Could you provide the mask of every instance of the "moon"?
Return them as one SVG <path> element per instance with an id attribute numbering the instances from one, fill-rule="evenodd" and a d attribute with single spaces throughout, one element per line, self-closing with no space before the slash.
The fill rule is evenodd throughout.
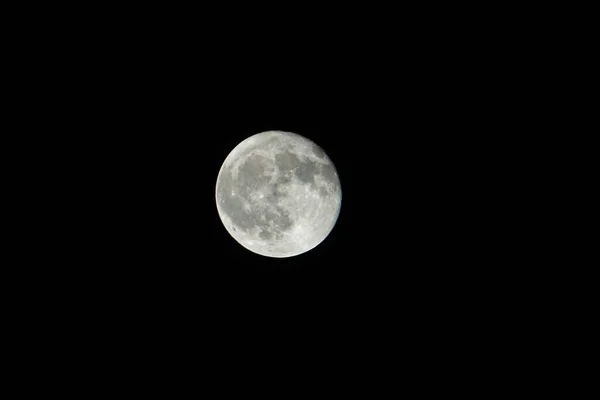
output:
<path id="1" fill-rule="evenodd" d="M 218 213 L 227 231 L 237 242 L 250 251 L 263 256 L 281 258 L 296 256 L 315 248 L 330 234 L 340 214 L 342 194 L 339 176 L 331 160 L 319 146 L 310 140 L 295 133 L 280 131 L 268 131 L 253 135 L 242 141 L 227 156 L 219 172 L 216 185 L 216 201 Z"/>

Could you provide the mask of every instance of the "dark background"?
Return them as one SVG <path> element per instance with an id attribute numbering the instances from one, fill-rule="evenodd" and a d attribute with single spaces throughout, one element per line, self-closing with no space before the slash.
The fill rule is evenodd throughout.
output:
<path id="1" fill-rule="evenodd" d="M 238 17 L 221 20 L 200 10 L 145 14 L 139 10 L 82 14 L 32 37 L 33 61 L 24 64 L 34 102 L 45 111 L 34 117 L 48 132 L 32 142 L 49 157 L 51 167 L 38 172 L 45 183 L 43 213 L 50 220 L 38 235 L 53 238 L 42 256 L 53 266 L 34 275 L 48 293 L 47 310 L 53 315 L 51 325 L 75 323 L 79 337 L 101 337 L 100 349 L 126 348 L 140 357 L 169 357 L 169 351 L 195 355 L 216 351 L 256 359 L 273 350 L 273 357 L 315 357 L 353 365 L 359 359 L 400 352 L 418 364 L 484 337 L 491 323 L 486 318 L 497 304 L 488 296 L 497 286 L 499 253 L 485 250 L 492 240 L 486 233 L 496 210 L 486 209 L 486 201 L 499 194 L 483 187 L 491 176 L 481 167 L 494 152 L 490 136 L 502 127 L 488 96 L 505 78 L 488 67 L 500 63 L 485 50 L 493 46 L 493 38 L 479 34 L 479 26 L 458 24 L 440 9 L 402 14 L 320 13 L 291 13 L 284 19 Z M 219 169 L 228 153 L 246 137 L 267 130 L 292 131 L 313 140 L 325 150 L 338 169 L 343 193 L 341 212 L 334 230 L 320 245 L 305 254 L 285 259 L 264 258 L 243 248 L 226 232 L 217 213 L 214 190 Z M 161 343 L 151 354 L 147 346 Z"/>

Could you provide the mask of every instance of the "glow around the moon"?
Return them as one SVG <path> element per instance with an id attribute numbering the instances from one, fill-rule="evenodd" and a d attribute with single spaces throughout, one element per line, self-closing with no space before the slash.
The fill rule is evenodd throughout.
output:
<path id="1" fill-rule="evenodd" d="M 341 189 L 338 175 L 332 162 L 320 147 L 308 139 L 294 133 L 278 131 L 268 131 L 251 136 L 234 148 L 225 160 L 218 175 L 216 189 L 216 200 L 218 213 L 229 234 L 244 247 L 257 254 L 273 257 L 289 257 L 301 254 L 317 246 L 329 235 L 337 220 L 341 205 Z"/>

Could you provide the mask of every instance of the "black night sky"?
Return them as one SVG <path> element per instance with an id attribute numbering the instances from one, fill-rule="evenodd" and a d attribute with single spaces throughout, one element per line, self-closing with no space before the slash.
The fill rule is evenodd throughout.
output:
<path id="1" fill-rule="evenodd" d="M 386 298 L 423 296 L 421 305 L 448 293 L 447 283 L 459 277 L 449 264 L 461 265 L 454 257 L 460 226 L 454 206 L 461 176 L 454 175 L 461 160 L 448 154 L 460 143 L 444 126 L 452 122 L 452 115 L 434 104 L 435 85 L 416 67 L 405 67 L 400 75 L 381 70 L 384 60 L 367 69 L 351 67 L 350 61 L 305 58 L 303 62 L 279 53 L 257 58 L 225 59 L 226 67 L 199 68 L 205 60 L 197 58 L 194 63 L 163 70 L 162 78 L 151 77 L 135 84 L 148 86 L 143 92 L 133 88 L 131 96 L 118 90 L 106 95 L 97 137 L 103 143 L 93 151 L 102 160 L 97 172 L 102 178 L 108 176 L 105 206 L 98 208 L 103 235 L 103 261 L 114 274 L 110 282 L 124 281 L 121 291 L 139 290 L 151 299 L 163 292 L 167 296 L 184 296 L 185 308 L 204 299 L 244 307 L 256 301 L 266 307 L 314 307 L 320 313 L 330 301 L 344 301 L 346 313 L 363 303 L 384 310 L 392 303 Z M 270 129 L 296 132 L 318 143 L 335 163 L 344 193 L 338 222 L 328 238 L 313 250 L 299 256 L 280 260 L 261 256 L 244 249 L 225 230 L 217 213 L 214 194 L 218 171 L 227 154 L 244 138 Z"/>
<path id="2" fill-rule="evenodd" d="M 39 45 L 46 72 L 40 79 L 38 102 L 52 105 L 52 111 L 37 117 L 58 134 L 45 136 L 47 144 L 60 149 L 53 161 L 61 173 L 41 171 L 54 183 L 43 195 L 65 212 L 52 211 L 61 229 L 46 229 L 60 243 L 49 248 L 47 256 L 57 267 L 42 271 L 40 281 L 53 281 L 57 297 L 82 320 L 101 320 L 138 338 L 163 336 L 181 352 L 199 353 L 199 347 L 223 346 L 229 351 L 250 352 L 273 346 L 287 349 L 291 339 L 297 356 L 312 346 L 329 350 L 345 363 L 373 352 L 386 353 L 402 342 L 411 353 L 433 348 L 484 313 L 480 299 L 495 285 L 484 265 L 493 264 L 499 253 L 483 251 L 489 243 L 483 227 L 488 226 L 491 211 L 482 206 L 492 194 L 479 189 L 489 176 L 479 167 L 492 150 L 480 133 L 494 131 L 497 120 L 485 117 L 488 109 L 480 94 L 488 89 L 488 81 L 469 68 L 477 45 L 459 47 L 441 26 L 438 31 L 395 21 L 363 23 L 337 16 L 343 26 L 320 25 L 285 24 L 277 29 L 290 34 L 280 36 L 249 23 L 248 30 L 219 29 L 193 20 L 135 19 L 137 23 L 92 30 L 87 36 L 65 29 L 65 35 Z M 322 147 L 337 167 L 343 194 L 340 216 L 331 234 L 313 250 L 295 257 L 279 259 L 260 256 L 242 247 L 227 233 L 216 211 L 215 188 L 218 171 L 229 152 L 246 137 L 268 130 L 291 131 L 307 137 Z"/>

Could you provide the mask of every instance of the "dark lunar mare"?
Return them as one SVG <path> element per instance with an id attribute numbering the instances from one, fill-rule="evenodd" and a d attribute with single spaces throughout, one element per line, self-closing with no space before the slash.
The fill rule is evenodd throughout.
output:
<path id="1" fill-rule="evenodd" d="M 287 231 L 293 226 L 293 222 L 285 210 L 277 206 L 264 208 L 259 212 L 245 212 L 243 198 L 250 202 L 250 196 L 253 191 L 269 183 L 271 177 L 263 175 L 266 169 L 265 163 L 269 161 L 259 156 L 250 156 L 238 170 L 237 180 L 233 178 L 232 171 L 228 168 L 222 169 L 217 195 L 220 208 L 231 220 L 235 226 L 245 231 L 255 228 L 260 228 L 259 237 L 265 240 L 272 238 L 273 234 L 267 230 L 272 222 L 276 230 Z M 275 190 L 274 197 L 284 194 Z M 278 200 L 273 198 L 273 204 Z M 264 215 L 264 220 L 260 217 Z"/>
<path id="2" fill-rule="evenodd" d="M 283 174 L 288 171 L 293 171 L 293 174 L 302 182 L 310 185 L 313 190 L 319 190 L 319 193 L 323 196 L 330 196 L 326 189 L 316 187 L 315 176 L 319 174 L 323 176 L 324 179 L 332 183 L 337 188 L 339 183 L 334 166 L 331 164 L 327 165 L 311 161 L 306 161 L 302 162 L 296 155 L 288 151 L 283 151 L 285 152 L 275 155 L 275 161 L 283 180 Z M 326 159 L 325 153 L 317 147 L 320 152 L 322 159 Z M 314 147 L 313 148 L 313 152 L 317 154 Z"/>
<path id="3" fill-rule="evenodd" d="M 331 163 L 327 165 L 320 164 L 319 171 L 323 178 L 328 182 L 332 183 L 335 189 L 336 194 L 339 190 L 340 185 L 338 176 L 337 175 L 335 167 Z M 320 187 L 320 193 L 325 196 L 329 196 L 329 194 L 326 190 L 324 194 Z"/>
<path id="4" fill-rule="evenodd" d="M 312 143 L 311 146 L 311 148 L 313 152 L 313 154 L 319 158 L 324 159 L 326 159 L 326 155 L 324 151 L 323 151 L 321 147 L 314 143 Z"/>

